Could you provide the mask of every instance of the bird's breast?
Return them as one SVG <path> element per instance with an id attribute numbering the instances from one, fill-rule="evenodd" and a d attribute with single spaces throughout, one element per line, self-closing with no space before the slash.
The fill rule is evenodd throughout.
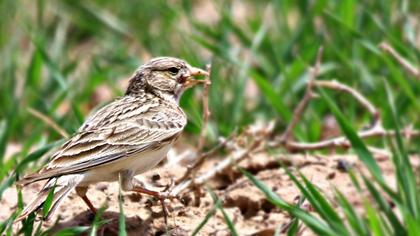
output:
<path id="1" fill-rule="evenodd" d="M 117 181 L 118 179 L 119 172 L 123 170 L 129 170 L 133 171 L 136 175 L 143 173 L 151 169 L 157 165 L 161 161 L 165 158 L 168 152 L 172 145 L 172 143 L 162 145 L 162 147 L 137 153 L 130 156 L 125 157 L 110 163 L 103 165 L 97 167 L 90 170 L 84 174 L 84 177 L 80 185 L 87 185 L 92 184 L 98 182 L 104 182 Z"/>

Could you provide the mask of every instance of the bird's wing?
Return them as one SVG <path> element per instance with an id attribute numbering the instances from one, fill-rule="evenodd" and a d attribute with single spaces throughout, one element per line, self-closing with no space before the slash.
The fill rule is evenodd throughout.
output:
<path id="1" fill-rule="evenodd" d="M 174 136 L 178 136 L 181 132 L 186 124 L 186 117 L 182 110 L 177 106 L 158 99 L 147 99 L 131 97 L 129 96 L 117 100 L 101 109 L 86 121 L 77 134 L 73 136 L 54 153 L 49 163 L 38 173 L 27 176 L 20 182 L 23 185 L 43 179 L 64 175 L 78 173 L 88 170 L 97 166 L 111 162 L 143 151 L 157 148 L 163 144 L 173 141 Z"/>

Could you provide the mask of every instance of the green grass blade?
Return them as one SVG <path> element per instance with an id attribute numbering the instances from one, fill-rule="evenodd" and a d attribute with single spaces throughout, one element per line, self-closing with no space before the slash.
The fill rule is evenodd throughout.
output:
<path id="1" fill-rule="evenodd" d="M 217 210 L 221 204 L 220 198 L 214 205 L 207 213 L 204 218 L 194 230 L 191 235 L 194 236 L 198 235 L 198 234 L 200 231 L 208 222 L 216 213 Z"/>
<path id="2" fill-rule="evenodd" d="M 354 206 L 352 206 L 345 196 L 337 189 L 335 189 L 335 193 L 337 200 L 341 207 L 348 221 L 351 228 L 356 235 L 358 235 L 363 236 L 361 235 L 369 236 L 369 231 L 365 223 L 362 219 L 354 209 Z"/>
<path id="3" fill-rule="evenodd" d="M 314 208 L 318 214 L 322 217 L 327 224 L 338 233 L 346 235 L 346 231 L 344 226 L 339 216 L 325 198 L 326 197 L 322 196 L 312 183 L 310 183 L 304 175 L 300 174 L 305 184 L 305 187 L 288 168 L 284 168 L 287 174 L 292 181 L 298 188 L 301 192 L 303 196 L 307 199 Z"/>
<path id="4" fill-rule="evenodd" d="M 222 204 L 221 203 L 217 204 L 219 201 L 220 203 L 219 199 L 215 193 L 209 188 L 208 189 L 208 190 L 212 198 L 215 205 L 222 213 L 226 223 L 230 231 L 231 235 L 236 236 L 240 235 L 238 234 L 236 229 L 232 221 L 223 208 Z"/>
<path id="5" fill-rule="evenodd" d="M 39 51 L 37 50 L 36 49 L 32 56 L 31 62 L 27 71 L 27 78 L 25 86 L 27 86 L 33 88 L 37 88 L 39 83 L 41 79 L 42 67 L 43 62 L 42 57 Z"/>
<path id="6" fill-rule="evenodd" d="M 7 226 L 12 220 L 10 217 L 9 219 L 7 219 L 4 221 L 0 223 L 0 234 L 4 234 L 2 233 L 6 230 Z"/>
<path id="7" fill-rule="evenodd" d="M 38 225 L 34 233 L 33 234 L 33 235 L 38 236 L 47 236 L 44 234 L 48 234 L 49 230 L 47 230 L 43 232 L 42 229 L 42 225 L 43 225 L 42 223 L 38 223 Z"/>
<path id="8" fill-rule="evenodd" d="M 81 111 L 79 107 L 73 102 L 71 103 L 72 109 L 72 110 L 78 122 L 78 125 L 82 125 L 85 119 L 84 116 Z"/>
<path id="9" fill-rule="evenodd" d="M 367 219 L 370 226 L 370 228 L 369 226 L 372 235 L 375 236 L 384 236 L 385 234 L 385 233 L 382 228 L 380 221 L 381 221 L 377 211 L 375 211 L 369 203 L 365 203 L 365 208 L 367 212 Z"/>
<path id="10" fill-rule="evenodd" d="M 378 206 L 385 215 L 391 224 L 393 229 L 397 232 L 402 233 L 400 234 L 405 234 L 406 231 L 396 215 L 392 210 L 388 203 L 384 198 L 382 195 L 376 188 L 373 184 L 371 180 L 370 180 L 364 176 L 362 176 L 365 185 Z"/>
<path id="11" fill-rule="evenodd" d="M 286 169 L 289 176 L 292 180 L 298 187 L 302 193 L 321 216 L 335 231 L 341 235 L 347 235 L 346 231 L 345 226 L 339 216 L 335 209 L 329 204 L 327 200 L 315 187 L 304 175 L 300 174 L 305 184 L 305 188 L 290 171 Z"/>
<path id="12" fill-rule="evenodd" d="M 92 16 L 99 22 L 110 29 L 123 35 L 127 36 L 131 36 L 130 30 L 129 29 L 126 24 L 117 17 L 110 12 L 107 11 L 102 8 L 96 6 L 90 2 L 83 2 L 75 3 L 71 1 L 70 0 L 68 4 L 71 2 L 71 7 L 73 7 L 83 12 L 84 13 L 90 14 Z"/>
<path id="13" fill-rule="evenodd" d="M 398 149 L 397 152 L 393 151 L 393 156 L 396 170 L 398 178 L 397 180 L 400 187 L 399 192 L 402 198 L 406 203 L 404 206 L 408 207 L 409 211 L 413 214 L 414 218 L 419 218 L 420 203 L 420 196 L 418 192 L 418 188 L 416 182 L 416 178 L 414 174 L 413 167 L 405 150 L 402 139 L 399 126 L 399 121 L 397 115 L 397 111 L 394 104 L 393 99 L 392 93 L 388 85 L 385 85 L 386 89 L 388 98 L 388 102 L 392 117 L 393 127 L 396 133 L 395 137 Z"/>
<path id="14" fill-rule="evenodd" d="M 362 188 L 359 182 L 359 181 L 356 176 L 355 173 L 352 168 L 349 168 L 348 170 L 348 174 L 353 185 L 360 194 L 362 192 Z"/>
<path id="15" fill-rule="evenodd" d="M 102 215 L 106 208 L 105 207 L 101 207 L 97 212 L 95 215 L 89 235 L 90 236 L 96 236 L 96 233 L 97 231 L 105 222 L 101 220 Z"/>
<path id="16" fill-rule="evenodd" d="M 288 107 L 284 104 L 282 99 L 279 99 L 279 95 L 274 89 L 272 85 L 264 78 L 258 73 L 252 70 L 251 69 L 252 78 L 255 82 L 261 91 L 264 96 L 270 103 L 281 117 L 283 120 L 288 121 L 290 120 L 292 115 L 291 112 Z"/>
<path id="17" fill-rule="evenodd" d="M 64 142 L 64 138 L 60 140 L 56 141 L 43 146 L 44 147 L 42 147 L 31 153 L 27 156 L 20 162 L 16 168 L 16 173 L 20 173 L 23 169 L 25 169 L 28 164 L 39 159 L 40 158 L 45 154 L 52 148 L 57 146 L 63 143 Z"/>
<path id="18" fill-rule="evenodd" d="M 3 119 L 1 120 L 0 121 L 0 163 L 3 163 L 4 155 L 8 139 L 8 133 L 9 135 L 8 128 L 7 120 Z"/>
<path id="19" fill-rule="evenodd" d="M 18 195 L 17 197 L 18 201 L 17 206 L 19 211 L 23 209 L 24 207 L 23 197 L 22 190 L 19 188 L 17 188 L 17 195 Z"/>
<path id="20" fill-rule="evenodd" d="M 352 145 L 352 147 L 356 152 L 359 158 L 366 166 L 378 182 L 384 183 L 384 179 L 381 172 L 380 168 L 362 140 L 360 138 L 341 112 L 331 98 L 322 90 L 320 90 L 320 93 L 330 109 L 334 115 L 336 119 L 339 124 L 342 131 L 346 136 L 349 140 Z"/>
<path id="21" fill-rule="evenodd" d="M 350 142 L 358 157 L 364 164 L 384 191 L 394 199 L 398 200 L 399 198 L 392 188 L 388 186 L 384 179 L 381 171 L 376 161 L 371 154 L 364 143 L 351 126 L 344 116 L 330 97 L 330 96 L 325 93 L 324 90 L 320 90 L 320 93 L 330 109 L 333 113 L 336 119 L 339 124 L 342 131 Z"/>
<path id="22" fill-rule="evenodd" d="M 56 184 L 56 182 L 55 182 L 52 188 L 49 190 L 48 195 L 42 207 L 43 208 L 42 213 L 43 213 L 43 217 L 46 218 L 51 207 L 54 199 L 54 195 Z"/>
<path id="23" fill-rule="evenodd" d="M 48 54 L 43 47 L 41 42 L 37 41 L 34 41 L 34 43 L 41 54 L 43 60 L 48 70 L 51 75 L 57 82 L 60 86 L 62 90 L 67 90 L 69 86 L 67 81 L 65 77 L 61 72 L 56 63 L 51 60 Z"/>
<path id="24" fill-rule="evenodd" d="M 29 163 L 37 160 L 41 157 L 49 150 L 53 147 L 58 145 L 62 143 L 64 141 L 60 140 L 46 145 L 33 152 L 26 157 L 19 163 L 15 169 L 15 173 L 11 175 L 5 180 L 0 184 L 0 197 L 2 196 L 3 192 L 15 182 L 16 177 Z"/>
<path id="25" fill-rule="evenodd" d="M 20 157 L 20 153 L 16 153 L 3 162 L 1 166 L 0 164 L 0 179 L 2 180 L 8 175 L 10 171 L 14 170 L 16 168 L 16 164 L 18 157 L 19 155 Z"/>
<path id="26" fill-rule="evenodd" d="M 296 219 L 294 219 L 288 231 L 287 232 L 287 236 L 293 236 L 297 235 L 300 229 L 299 224 L 300 221 Z"/>
<path id="27" fill-rule="evenodd" d="M 124 199 L 122 194 L 121 185 L 121 180 L 120 180 L 118 200 L 119 202 L 119 211 L 120 209 L 119 218 L 119 235 L 122 236 L 127 236 L 126 228 L 126 224 L 124 210 L 123 205 Z"/>
<path id="28" fill-rule="evenodd" d="M 16 175 L 12 174 L 14 175 L 11 175 L 4 180 L 0 185 L 0 197 L 1 199 L 2 195 L 6 189 L 12 185 L 15 181 L 16 177 Z"/>
<path id="29" fill-rule="evenodd" d="M 241 171 L 257 188 L 261 190 L 266 197 L 268 201 L 269 201 L 277 207 L 287 211 L 292 215 L 299 219 L 307 226 L 316 233 L 320 235 L 337 235 L 335 231 L 328 226 L 323 222 L 309 213 L 304 211 L 299 208 L 289 204 L 282 199 L 263 183 L 247 171 L 241 169 Z"/>
<path id="30" fill-rule="evenodd" d="M 420 109 L 420 102 L 417 95 L 416 94 L 413 90 L 413 86 L 409 83 L 406 76 L 404 72 L 401 72 L 401 68 L 397 65 L 394 64 L 388 56 L 384 55 L 383 54 L 380 58 L 385 62 L 385 66 L 387 67 L 390 74 L 389 79 L 393 81 L 396 85 L 397 84 L 399 89 L 408 97 L 414 106 L 418 109 Z"/>
<path id="31" fill-rule="evenodd" d="M 300 226 L 300 222 L 298 218 L 294 217 L 294 218 L 288 230 L 287 231 L 287 236 L 293 236 L 297 235 L 301 227 Z M 301 206 L 304 202 L 306 198 L 304 197 L 300 197 L 298 203 L 295 205 L 300 208 Z M 280 235 L 280 231 L 277 232 L 279 236 Z"/>
<path id="32" fill-rule="evenodd" d="M 25 236 L 29 236 L 33 235 L 33 228 L 36 216 L 35 213 L 30 213 L 27 218 L 22 222 L 22 227 L 19 231 L 19 233 L 23 233 Z"/>
<path id="33" fill-rule="evenodd" d="M 418 221 L 413 217 L 411 212 L 405 211 L 403 213 L 403 217 L 405 221 L 405 223 L 407 227 L 407 232 L 409 236 L 414 235 L 412 236 L 419 235 L 420 235 L 420 225 Z"/>
<path id="34" fill-rule="evenodd" d="M 54 233 L 54 236 L 77 236 L 81 235 L 90 229 L 89 228 L 88 226 L 78 226 L 76 227 L 66 228 L 56 233 Z"/>

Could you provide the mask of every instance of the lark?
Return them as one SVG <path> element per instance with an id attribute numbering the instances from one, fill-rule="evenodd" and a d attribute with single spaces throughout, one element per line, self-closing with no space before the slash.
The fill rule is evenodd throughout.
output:
<path id="1" fill-rule="evenodd" d="M 99 182 L 108 181 L 120 181 L 121 189 L 125 191 L 133 191 L 160 197 L 164 197 L 161 193 L 145 189 L 135 180 L 134 176 L 150 170 L 165 158 L 174 141 L 179 137 L 187 122 L 187 117 L 179 105 L 181 94 L 188 88 L 205 80 L 192 79 L 193 76 L 202 75 L 209 75 L 206 71 L 193 67 L 181 59 L 166 57 L 158 57 L 139 67 L 131 78 L 125 95 L 100 109 L 86 120 L 76 133 L 65 142 L 51 157 L 49 162 L 37 173 L 31 174 L 18 181 L 18 185 L 24 186 L 42 180 L 47 180 L 44 186 L 31 203 L 28 204 L 16 221 L 22 220 L 33 212 L 38 212 L 44 204 L 50 191 L 54 191 L 52 203 L 47 218 L 51 216 L 65 197 L 74 189 L 94 214 L 96 209 L 86 195 L 89 185 Z"/>

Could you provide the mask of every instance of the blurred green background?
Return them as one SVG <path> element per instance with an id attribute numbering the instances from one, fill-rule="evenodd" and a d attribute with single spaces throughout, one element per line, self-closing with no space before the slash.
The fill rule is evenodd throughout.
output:
<path id="1" fill-rule="evenodd" d="M 312 1 L 129 1 L 50 1 L 46 0 L 28 1 L 0 0 L 0 13 L 2 19 L 0 23 L 0 148 L 0 196 L 4 189 L 13 183 L 14 176 L 7 178 L 15 169 L 22 170 L 40 156 L 28 156 L 29 152 L 61 138 L 60 134 L 29 112 L 29 108 L 40 112 L 51 119 L 68 133 L 74 133 L 91 110 L 123 94 L 127 80 L 138 66 L 154 56 L 171 56 L 183 58 L 193 65 L 202 67 L 212 62 L 212 84 L 210 94 L 210 108 L 212 113 L 209 136 L 209 146 L 220 136 L 226 136 L 236 129 L 259 120 L 277 119 L 279 134 L 290 120 L 292 112 L 302 97 L 308 77 L 308 69 L 314 62 L 318 48 L 323 44 L 324 50 L 320 79 L 335 79 L 351 86 L 364 94 L 381 111 L 385 127 L 389 127 L 391 116 L 386 102 L 385 83 L 391 87 L 402 124 L 419 128 L 420 82 L 401 69 L 400 65 L 380 50 L 378 44 L 384 41 L 388 42 L 413 63 L 419 66 L 420 24 L 420 1 L 359 1 L 353 0 L 331 1 L 326 0 Z M 320 139 L 329 109 L 322 100 L 311 102 L 294 134 L 298 140 L 315 141 Z M 181 103 L 191 119 L 186 131 L 193 135 L 199 132 L 201 124 L 201 92 L 199 87 L 184 94 Z M 369 124 L 369 115 L 347 94 L 330 93 L 357 129 Z"/>

